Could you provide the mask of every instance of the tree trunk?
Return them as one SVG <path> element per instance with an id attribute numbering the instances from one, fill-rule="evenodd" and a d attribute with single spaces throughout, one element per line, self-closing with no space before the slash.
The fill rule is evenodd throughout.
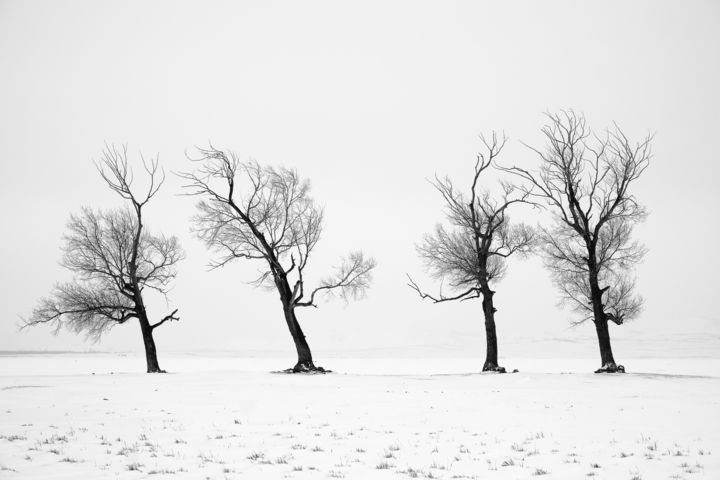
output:
<path id="1" fill-rule="evenodd" d="M 600 320 L 602 321 L 595 320 L 596 331 L 598 339 L 601 357 L 602 366 L 599 371 L 605 371 L 612 372 L 617 371 L 623 366 L 618 366 L 615 361 L 613 355 L 611 345 L 607 320 Z"/>
<path id="2" fill-rule="evenodd" d="M 142 296 L 142 290 L 139 284 L 137 274 L 137 261 L 143 225 L 142 222 L 142 204 L 138 204 L 133 197 L 137 219 L 137 229 L 132 247 L 132 258 L 129 267 L 130 276 L 135 305 L 135 310 L 138 315 L 139 322 L 141 327 L 146 357 L 147 373 L 165 373 L 159 365 L 155 343 L 153 337 L 153 329 L 148 319 Z"/>
<path id="3" fill-rule="evenodd" d="M 498 366 L 498 350 L 496 328 L 494 317 L 495 310 L 493 302 L 493 297 L 494 293 L 488 286 L 484 286 L 481 290 L 483 297 L 482 304 L 485 322 L 486 340 L 486 359 L 483 367 L 483 371 L 490 371 L 505 372 L 505 368 Z"/>
<path id="4" fill-rule="evenodd" d="M 283 307 L 285 318 L 296 348 L 298 359 L 296 364 L 292 370 L 296 372 L 317 370 L 313 362 L 312 354 L 303 332 L 297 320 L 293 306 L 284 303 Z"/>
<path id="5" fill-rule="evenodd" d="M 144 343 L 146 357 L 147 373 L 165 373 L 165 371 L 161 369 L 159 365 L 155 343 L 153 337 L 153 331 L 146 316 L 142 315 L 139 319 Z"/>
<path id="6" fill-rule="evenodd" d="M 616 364 L 612 351 L 607 319 L 602 301 L 603 290 L 599 286 L 598 278 L 594 261 L 594 255 L 591 255 L 590 272 L 590 284 L 591 300 L 593 307 L 593 319 L 596 329 L 601 359 L 601 367 L 594 373 L 607 373 L 624 372 L 624 367 Z"/>
<path id="7" fill-rule="evenodd" d="M 297 320 L 292 302 L 293 293 L 284 275 L 275 274 L 275 284 L 279 292 L 286 323 L 293 339 L 296 349 L 298 357 L 296 365 L 287 372 L 304 372 L 313 371 L 326 372 L 320 367 L 316 367 L 313 362 L 312 354 L 303 332 Z"/>

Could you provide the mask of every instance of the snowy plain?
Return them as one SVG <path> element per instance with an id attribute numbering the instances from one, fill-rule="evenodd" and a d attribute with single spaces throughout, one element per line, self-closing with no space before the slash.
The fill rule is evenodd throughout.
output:
<path id="1" fill-rule="evenodd" d="M 552 359 L 553 346 L 513 345 L 503 365 L 521 370 L 518 374 L 480 374 L 481 358 L 415 352 L 418 358 L 393 357 L 382 351 L 364 352 L 356 358 L 322 357 L 318 363 L 335 371 L 326 375 L 290 375 L 271 372 L 289 366 L 293 357 L 208 353 L 161 354 L 161 365 L 172 373 L 145 375 L 141 354 L 4 352 L 0 357 L 0 478 L 130 478 L 269 478 L 494 478 L 643 479 L 720 478 L 720 363 L 715 339 L 710 343 L 681 342 L 687 348 L 670 356 L 655 355 L 667 349 L 661 342 L 647 342 L 635 357 L 622 358 L 630 373 L 622 375 L 595 375 L 594 345 L 573 345 L 589 354 L 565 359 Z M 558 351 L 574 353 L 574 349 L 556 342 Z M 522 357 L 521 352 L 547 354 Z"/>

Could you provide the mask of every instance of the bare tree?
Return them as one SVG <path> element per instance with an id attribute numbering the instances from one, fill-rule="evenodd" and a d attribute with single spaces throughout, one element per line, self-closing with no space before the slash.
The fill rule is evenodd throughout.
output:
<path id="1" fill-rule="evenodd" d="M 489 191 L 480 189 L 479 180 L 482 174 L 495 163 L 506 142 L 506 138 L 499 139 L 494 131 L 489 141 L 481 137 L 487 152 L 478 155 L 468 195 L 456 190 L 448 176 L 442 179 L 436 177 L 433 185 L 443 198 L 447 211 L 448 228 L 439 223 L 434 233 L 425 236 L 424 241 L 416 249 L 433 277 L 442 281 L 447 280 L 453 292 L 452 296 L 439 295 L 433 296 L 423 292 L 414 280 L 408 276 L 410 285 L 423 299 L 427 298 L 436 303 L 458 300 L 462 301 L 482 296 L 482 306 L 484 315 L 487 347 L 483 371 L 505 372 L 505 368 L 498 366 L 498 350 L 495 320 L 494 291 L 490 285 L 499 281 L 505 273 L 507 258 L 514 254 L 527 254 L 533 245 L 534 235 L 533 230 L 523 224 L 512 224 L 507 214 L 508 209 L 512 204 L 529 203 L 529 192 L 520 190 L 511 183 L 501 182 L 502 193 L 499 198 L 494 198 Z"/>
<path id="2" fill-rule="evenodd" d="M 554 226 L 542 229 L 545 262 L 565 300 L 581 315 L 577 323 L 594 320 L 601 356 L 601 367 L 596 373 L 624 371 L 624 366 L 616 364 L 611 348 L 608 320 L 620 325 L 639 314 L 643 300 L 634 293 L 635 282 L 630 270 L 643 258 L 645 247 L 632 239 L 633 226 L 646 218 L 646 212 L 631 192 L 631 187 L 650 164 L 652 135 L 633 144 L 616 125 L 600 136 L 594 134 L 587 125 L 584 116 L 571 111 L 563 111 L 557 114 L 546 114 L 549 122 L 542 130 L 547 142 L 545 150 L 531 148 L 541 159 L 540 169 L 532 171 L 517 167 L 506 169 L 526 180 L 527 190 L 534 198 L 545 202 L 553 214 Z"/>
<path id="3" fill-rule="evenodd" d="M 132 190 L 133 174 L 128 165 L 126 147 L 106 146 L 101 159 L 96 165 L 100 174 L 110 188 L 123 198 L 130 206 L 101 212 L 84 207 L 80 214 L 72 215 L 67 225 L 69 231 L 64 237 L 62 265 L 77 276 L 72 282 L 58 284 L 51 295 L 41 300 L 29 318 L 25 320 L 25 326 L 48 324 L 56 326 L 56 333 L 64 326 L 77 333 L 85 332 L 89 338 L 98 340 L 108 329 L 136 318 L 140 325 L 144 343 L 148 373 L 164 372 L 159 366 L 153 331 L 167 321 L 179 320 L 176 309 L 155 323 L 150 322 L 144 299 L 146 288 L 166 296 L 171 282 L 176 277 L 176 265 L 184 255 L 177 238 L 147 232 L 143 223 L 143 208 L 157 193 L 165 178 L 156 158 L 142 164 L 150 182 L 147 190 L 139 195 Z"/>
<path id="4" fill-rule="evenodd" d="M 296 317 L 296 308 L 317 306 L 316 301 L 323 294 L 337 294 L 346 301 L 362 297 L 370 284 L 372 271 L 376 264 L 374 258 L 366 258 L 361 251 L 351 253 L 342 261 L 333 274 L 321 280 L 318 286 L 312 290 L 306 287 L 305 275 L 309 259 L 319 240 L 322 230 L 323 213 L 310 196 L 310 183 L 300 178 L 295 170 L 262 166 L 253 161 L 241 162 L 235 154 L 221 151 L 211 147 L 199 150 L 200 158 L 193 160 L 201 165 L 195 172 L 178 174 L 185 180 L 188 194 L 203 197 L 198 204 L 199 213 L 194 219 L 198 236 L 218 255 L 211 268 L 221 267 L 236 259 L 261 260 L 263 266 L 253 283 L 258 286 L 268 286 L 278 291 L 287 325 L 296 347 L 298 359 L 296 365 L 288 371 L 325 371 L 314 365 L 310 348 Z"/>

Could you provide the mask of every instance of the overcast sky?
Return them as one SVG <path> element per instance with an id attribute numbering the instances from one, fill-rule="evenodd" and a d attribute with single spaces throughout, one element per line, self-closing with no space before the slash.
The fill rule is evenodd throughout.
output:
<path id="1" fill-rule="evenodd" d="M 314 197 L 325 206 L 325 231 L 309 273 L 319 279 L 338 256 L 359 247 L 380 262 L 367 300 L 346 306 L 337 301 L 298 313 L 317 358 L 330 351 L 395 348 L 397 353 L 424 346 L 485 354 L 480 301 L 438 305 L 422 302 L 405 284 L 405 272 L 412 273 L 425 288 L 434 288 L 416 256 L 413 245 L 443 217 L 441 200 L 425 179 L 448 172 L 461 186 L 468 183 L 481 132 L 504 131 L 511 139 L 500 161 L 510 164 L 537 166 L 537 158 L 519 140 L 541 147 L 542 111 L 572 108 L 585 113 L 591 126 L 599 131 L 616 121 L 632 139 L 655 132 L 654 159 L 634 191 L 651 213 L 636 234 L 650 249 L 638 271 L 640 291 L 646 300 L 646 311 L 631 326 L 612 328 L 612 337 L 641 342 L 645 331 L 718 332 L 717 295 L 720 255 L 718 247 L 720 84 L 720 2 L 639 2 L 369 2 L 313 1 L 199 2 L 15 1 L 0 0 L 0 349 L 70 349 L 141 350 L 138 325 L 119 326 L 94 347 L 71 333 L 53 337 L 48 328 L 17 332 L 18 316 L 27 314 L 56 281 L 70 278 L 59 266 L 61 239 L 68 216 L 82 206 L 111 207 L 122 203 L 100 180 L 92 163 L 107 142 L 127 143 L 134 158 L 158 154 L 169 178 L 157 198 L 147 209 L 146 220 L 150 229 L 180 236 L 187 253 L 167 307 L 161 298 L 149 302 L 154 319 L 177 307 L 183 319 L 156 332 L 159 352 L 198 350 L 251 351 L 273 349 L 295 354 L 276 293 L 248 286 L 260 265 L 239 262 L 208 273 L 209 252 L 189 232 L 195 200 L 178 196 L 180 181 L 169 172 L 190 168 L 184 153 L 208 142 L 263 163 L 293 167 L 312 181 Z M 589 355 L 597 355 L 591 324 L 569 331 L 572 313 L 557 306 L 558 296 L 539 260 L 513 260 L 496 296 L 501 357 L 504 343 L 519 338 L 573 338 L 587 334 Z M 515 217 L 533 222 L 539 217 L 516 211 Z"/>

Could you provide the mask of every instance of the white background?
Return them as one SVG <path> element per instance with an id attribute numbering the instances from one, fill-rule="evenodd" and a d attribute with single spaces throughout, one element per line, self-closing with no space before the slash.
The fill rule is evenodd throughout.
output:
<path id="1" fill-rule="evenodd" d="M 63 349 L 140 350 L 138 327 L 119 327 L 96 346 L 66 332 L 54 338 L 47 327 L 18 332 L 19 315 L 28 315 L 38 299 L 69 275 L 59 267 L 61 238 L 68 215 L 85 205 L 105 208 L 120 205 L 120 199 L 107 189 L 92 165 L 106 142 L 127 143 L 136 161 L 138 152 L 159 156 L 169 179 L 146 213 L 149 228 L 178 235 L 188 253 L 167 306 L 161 298 L 151 302 L 151 314 L 158 318 L 178 306 L 182 321 L 162 328 L 157 335 L 159 352 L 196 350 L 293 352 L 276 294 L 247 285 L 258 265 L 238 262 L 220 271 L 207 272 L 208 251 L 189 231 L 195 200 L 177 196 L 181 182 L 169 172 L 191 167 L 184 154 L 209 141 L 265 163 L 293 167 L 312 181 L 314 195 L 326 208 L 326 229 L 310 269 L 316 279 L 341 255 L 358 247 L 379 259 L 374 284 L 366 300 L 346 307 L 339 301 L 298 313 L 316 355 L 322 352 L 432 352 L 479 354 L 485 346 L 479 301 L 437 306 L 421 301 L 405 284 L 406 271 L 432 290 L 412 247 L 443 217 L 440 199 L 426 180 L 438 172 L 465 184 L 480 144 L 477 134 L 497 129 L 511 137 L 501 161 L 533 167 L 538 161 L 518 140 L 541 146 L 542 111 L 569 107 L 585 113 L 592 127 L 601 130 L 616 120 L 632 139 L 655 132 L 653 163 L 634 190 L 651 214 L 636 234 L 651 250 L 637 272 L 647 309 L 634 324 L 611 330 L 626 352 L 657 331 L 681 343 L 681 333 L 718 338 L 717 292 L 718 134 L 720 122 L 720 4 L 713 2 L 356 2 L 48 2 L 0 1 L 0 349 Z M 501 357 L 505 344 L 526 339 L 582 339 L 588 355 L 598 355 L 591 324 L 569 330 L 570 313 L 556 306 L 558 296 L 539 260 L 513 261 L 496 297 Z M 538 214 L 518 211 L 514 217 L 535 223 Z"/>

